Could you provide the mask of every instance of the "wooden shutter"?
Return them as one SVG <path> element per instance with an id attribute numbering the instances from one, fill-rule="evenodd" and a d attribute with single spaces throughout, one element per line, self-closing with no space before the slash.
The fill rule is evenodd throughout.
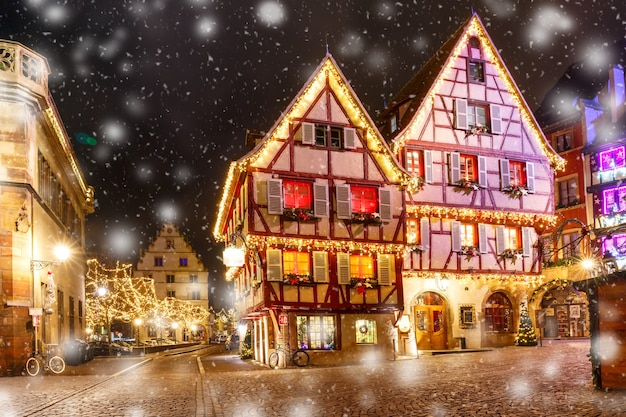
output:
<path id="1" fill-rule="evenodd" d="M 491 127 L 491 133 L 496 134 L 502 134 L 501 106 L 494 104 L 490 104 Z"/>
<path id="2" fill-rule="evenodd" d="M 308 145 L 315 145 L 315 123 L 303 122 L 301 126 L 302 131 L 301 136 L 302 143 Z"/>
<path id="3" fill-rule="evenodd" d="M 455 101 L 455 128 L 465 130 L 469 129 L 468 128 L 467 103 L 467 100 L 457 98 Z"/>
<path id="4" fill-rule="evenodd" d="M 338 284 L 350 284 L 350 254 L 343 252 L 336 252 L 337 262 L 337 270 Z"/>
<path id="5" fill-rule="evenodd" d="M 478 226 L 479 238 L 479 252 L 482 253 L 487 253 L 488 251 L 488 246 L 487 225 L 485 224 L 479 224 Z"/>
<path id="6" fill-rule="evenodd" d="M 279 249 L 266 249 L 267 269 L 267 281 L 283 281 L 282 262 L 282 251 Z"/>
<path id="7" fill-rule="evenodd" d="M 529 192 L 532 193 L 535 191 L 535 181 L 534 168 L 534 164 L 531 162 L 526 162 L 526 187 Z"/>
<path id="8" fill-rule="evenodd" d="M 428 183 L 433 183 L 434 179 L 433 168 L 433 162 L 432 151 L 428 150 L 424 150 L 424 160 L 425 170 L 424 168 L 425 182 Z"/>
<path id="9" fill-rule="evenodd" d="M 484 187 L 482 188 L 487 188 L 487 158 L 483 156 L 478 156 L 478 180 L 479 186 Z"/>
<path id="10" fill-rule="evenodd" d="M 392 277 L 395 273 L 394 256 L 393 254 L 378 254 L 377 261 L 377 278 L 379 285 L 391 285 L 392 281 Z"/>
<path id="11" fill-rule="evenodd" d="M 380 217 L 383 222 L 391 222 L 392 218 L 391 190 L 381 188 L 379 191 L 379 211 Z"/>
<path id="12" fill-rule="evenodd" d="M 449 156 L 450 174 L 450 184 L 456 184 L 460 179 L 460 153 L 456 152 L 451 152 Z"/>
<path id="13" fill-rule="evenodd" d="M 532 252 L 532 231 L 533 229 L 529 227 L 522 227 L 522 253 L 524 257 L 528 257 L 531 256 Z"/>
<path id="14" fill-rule="evenodd" d="M 313 186 L 314 200 L 314 217 L 329 217 L 328 187 L 326 184 L 319 184 L 315 183 Z"/>
<path id="15" fill-rule="evenodd" d="M 278 179 L 268 179 L 267 183 L 268 203 L 268 214 L 282 214 L 283 207 L 282 194 L 282 180 Z"/>
<path id="16" fill-rule="evenodd" d="M 500 162 L 500 169 L 501 189 L 503 189 L 511 186 L 510 178 L 510 174 L 509 161 L 505 159 L 501 159 Z"/>
<path id="17" fill-rule="evenodd" d="M 351 219 L 351 197 L 350 186 L 346 184 L 336 186 L 337 210 L 337 219 Z"/>
<path id="18" fill-rule="evenodd" d="M 430 219 L 428 218 L 421 218 L 420 221 L 420 243 L 424 249 L 425 250 L 426 250 L 430 248 Z"/>
<path id="19" fill-rule="evenodd" d="M 314 282 L 329 282 L 328 257 L 327 252 L 319 251 L 313 251 L 313 274 Z"/>
<path id="20" fill-rule="evenodd" d="M 344 148 L 347 149 L 355 149 L 356 147 L 356 130 L 353 128 L 346 128 L 348 127 L 344 128 Z"/>
<path id="21" fill-rule="evenodd" d="M 459 252 L 461 249 L 461 241 L 460 226 L 460 222 L 458 221 L 452 221 L 451 229 L 452 243 L 452 252 Z"/>
<path id="22" fill-rule="evenodd" d="M 505 233 L 505 226 L 498 225 L 500 226 L 496 226 L 496 255 L 499 255 L 504 252 L 506 248 Z"/>

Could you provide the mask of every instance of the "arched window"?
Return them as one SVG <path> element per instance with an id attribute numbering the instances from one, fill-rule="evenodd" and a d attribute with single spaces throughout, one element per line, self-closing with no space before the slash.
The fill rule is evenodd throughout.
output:
<path id="1" fill-rule="evenodd" d="M 513 310 L 512 305 L 508 297 L 503 292 L 494 292 L 488 299 L 485 306 L 485 322 L 487 331 L 509 333 L 513 332 Z"/>

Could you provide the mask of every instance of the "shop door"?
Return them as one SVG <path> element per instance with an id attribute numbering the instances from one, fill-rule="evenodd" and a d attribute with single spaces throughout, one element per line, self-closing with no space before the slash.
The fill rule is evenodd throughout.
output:
<path id="1" fill-rule="evenodd" d="M 415 315 L 417 348 L 420 350 L 443 350 L 447 349 L 447 344 L 446 323 L 443 305 L 422 305 L 415 307 Z"/>

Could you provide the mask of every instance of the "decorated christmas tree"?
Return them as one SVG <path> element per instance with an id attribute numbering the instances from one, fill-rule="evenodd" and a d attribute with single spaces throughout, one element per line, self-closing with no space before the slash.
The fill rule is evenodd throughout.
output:
<path id="1" fill-rule="evenodd" d="M 248 329 L 246 333 L 245 337 L 243 341 L 240 345 L 240 349 L 239 353 L 241 359 L 250 359 L 252 358 L 254 353 L 251 344 L 252 340 L 251 335 L 251 331 Z"/>
<path id="2" fill-rule="evenodd" d="M 535 330 L 529 314 L 528 308 L 526 302 L 522 302 L 520 308 L 520 320 L 518 332 L 516 341 L 516 345 L 521 346 L 537 346 L 537 340 Z"/>

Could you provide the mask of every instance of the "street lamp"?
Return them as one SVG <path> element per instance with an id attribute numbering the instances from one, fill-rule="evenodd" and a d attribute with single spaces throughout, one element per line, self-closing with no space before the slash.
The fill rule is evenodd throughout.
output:
<path id="1" fill-rule="evenodd" d="M 171 326 L 173 330 L 174 336 L 174 343 L 176 344 L 177 335 L 176 334 L 178 326 L 178 324 L 177 322 L 173 322 Z"/>
<path id="2" fill-rule="evenodd" d="M 109 303 L 108 296 L 109 292 L 106 287 L 98 287 L 96 291 L 99 300 L 103 300 L 102 303 L 105 309 L 105 325 L 107 330 L 108 338 L 108 351 L 110 357 L 112 354 L 112 342 L 113 342 L 112 338 L 110 321 L 109 314 Z"/>
<path id="3" fill-rule="evenodd" d="M 137 346 L 139 346 L 140 332 L 140 326 L 142 325 L 143 321 L 141 318 L 136 318 L 134 321 L 134 323 L 136 327 L 136 332 L 135 337 Z"/>

